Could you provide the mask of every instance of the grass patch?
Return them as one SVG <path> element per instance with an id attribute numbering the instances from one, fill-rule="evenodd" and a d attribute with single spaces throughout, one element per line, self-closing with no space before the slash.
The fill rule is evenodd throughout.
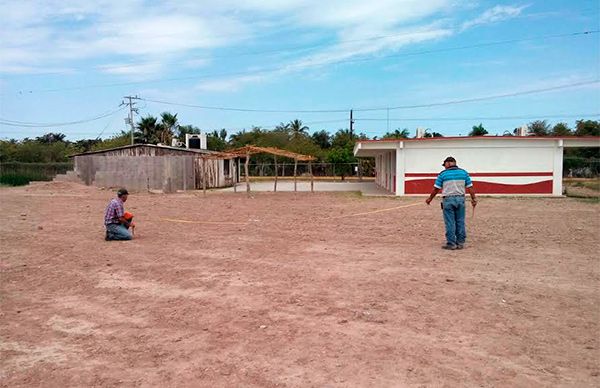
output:
<path id="1" fill-rule="evenodd" d="M 32 181 L 43 181 L 52 180 L 45 175 L 41 173 L 30 172 L 26 173 L 7 173 L 0 175 L 0 185 L 13 186 L 19 186 L 26 185 Z"/>
<path id="2" fill-rule="evenodd" d="M 11 186 L 19 186 L 26 185 L 32 181 L 50 181 L 58 174 L 63 174 L 72 168 L 72 163 L 32 163 L 10 162 L 0 163 L 0 184 Z"/>

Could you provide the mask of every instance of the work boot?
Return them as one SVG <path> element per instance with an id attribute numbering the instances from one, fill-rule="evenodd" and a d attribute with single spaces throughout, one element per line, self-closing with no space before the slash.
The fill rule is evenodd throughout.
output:
<path id="1" fill-rule="evenodd" d="M 442 249 L 449 250 L 456 250 L 457 248 L 457 246 L 455 245 L 447 244 L 442 246 Z"/>
<path id="2" fill-rule="evenodd" d="M 464 244 L 457 244 L 456 249 L 464 249 Z"/>

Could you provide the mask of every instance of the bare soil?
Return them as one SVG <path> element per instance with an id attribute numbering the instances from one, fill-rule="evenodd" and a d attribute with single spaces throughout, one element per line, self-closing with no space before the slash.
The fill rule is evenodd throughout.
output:
<path id="1" fill-rule="evenodd" d="M 209 386 L 213 387 L 338 386 L 524 386 L 600 386 L 600 246 L 600 205 L 575 199 L 481 198 L 474 218 L 468 217 L 468 247 L 460 251 L 442 251 L 443 227 L 438 203 L 428 207 L 418 198 L 364 198 L 354 194 L 262 193 L 249 198 L 243 193 L 141 194 L 132 194 L 126 204 L 138 225 L 136 238 L 129 242 L 104 242 L 103 210 L 114 193 L 68 183 L 45 183 L 22 188 L 0 188 L 1 309 L 0 386 Z"/>

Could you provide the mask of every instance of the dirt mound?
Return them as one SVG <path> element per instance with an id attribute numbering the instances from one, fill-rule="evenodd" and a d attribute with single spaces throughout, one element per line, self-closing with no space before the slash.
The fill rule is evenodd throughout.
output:
<path id="1" fill-rule="evenodd" d="M 95 187 L 87 186 L 82 184 L 71 182 L 60 182 L 50 181 L 48 182 L 31 182 L 25 189 L 26 192 L 39 192 L 62 193 L 86 193 L 95 192 L 99 190 Z"/>

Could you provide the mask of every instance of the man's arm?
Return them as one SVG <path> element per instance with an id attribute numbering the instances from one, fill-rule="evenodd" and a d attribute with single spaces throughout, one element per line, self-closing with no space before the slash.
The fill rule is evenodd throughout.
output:
<path id="1" fill-rule="evenodd" d="M 467 192 L 470 194 L 471 198 L 471 202 L 473 207 L 475 207 L 477 204 L 476 194 L 473 186 L 471 186 L 466 188 Z"/>
<path id="2" fill-rule="evenodd" d="M 465 182 L 466 190 L 466 191 L 470 194 L 472 206 L 475 207 L 477 203 L 474 187 L 470 177 L 468 173 L 467 174 Z"/>
<path id="3" fill-rule="evenodd" d="M 435 186 L 431 193 L 429 197 L 427 198 L 425 202 L 426 202 L 428 206 L 434 198 L 440 191 L 440 189 L 436 187 Z"/>

